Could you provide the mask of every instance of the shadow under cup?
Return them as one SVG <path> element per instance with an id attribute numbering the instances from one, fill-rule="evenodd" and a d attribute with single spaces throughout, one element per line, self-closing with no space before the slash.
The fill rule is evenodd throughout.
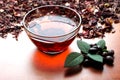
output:
<path id="1" fill-rule="evenodd" d="M 63 52 L 69 46 L 76 36 L 80 28 L 81 22 L 81 16 L 74 10 L 68 7 L 57 5 L 44 5 L 46 6 L 41 6 L 34 9 L 30 11 L 24 16 L 23 21 L 24 28 L 27 34 L 31 40 L 37 47 L 39 50 L 45 53 L 51 54 L 55 54 Z"/>

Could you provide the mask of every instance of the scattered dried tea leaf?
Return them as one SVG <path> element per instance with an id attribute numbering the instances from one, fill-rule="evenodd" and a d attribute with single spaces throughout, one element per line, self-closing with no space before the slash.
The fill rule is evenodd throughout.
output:
<path id="1" fill-rule="evenodd" d="M 81 37 L 86 38 L 93 38 L 104 37 L 104 34 L 107 32 L 111 32 L 113 28 L 112 23 L 118 23 L 120 22 L 119 15 L 116 14 L 117 13 L 119 14 L 120 10 L 119 8 L 120 2 L 116 2 L 118 3 L 118 6 L 110 6 L 114 4 L 107 2 L 101 2 L 101 0 L 97 1 L 93 0 L 60 0 L 0 0 L 0 37 L 4 38 L 5 37 L 6 37 L 8 33 L 11 33 L 11 31 L 15 31 L 13 30 L 8 30 L 7 26 L 8 27 L 11 28 L 11 26 L 15 26 L 13 27 L 14 29 L 16 25 L 13 24 L 13 22 L 19 24 L 22 20 L 25 14 L 30 10 L 36 7 L 44 5 L 51 5 L 55 4 L 60 5 L 64 5 L 68 7 L 70 7 L 78 11 L 81 15 L 83 19 L 82 20 L 82 26 L 85 26 L 83 30 L 80 34 L 82 34 Z M 102 24 L 106 24 L 107 22 L 107 26 L 105 27 L 101 27 L 103 28 L 99 30 L 98 26 L 97 28 L 98 23 Z M 15 33 L 15 32 L 17 33 L 12 35 L 15 36 L 18 35 L 22 30 L 22 28 L 12 33 Z M 115 9 L 113 12 L 113 8 Z M 111 18 L 110 20 L 108 19 Z M 87 24 L 87 28 L 86 26 Z M 2 29 L 3 28 L 5 29 Z"/>

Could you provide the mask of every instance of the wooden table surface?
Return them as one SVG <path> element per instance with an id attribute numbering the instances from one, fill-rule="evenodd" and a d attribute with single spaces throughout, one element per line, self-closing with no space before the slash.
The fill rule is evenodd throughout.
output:
<path id="1" fill-rule="evenodd" d="M 111 66 L 104 65 L 104 69 L 102 71 L 90 68 L 84 68 L 84 66 L 81 70 L 76 68 L 76 70 L 69 70 L 69 71 L 65 68 L 63 67 L 66 57 L 69 53 L 73 51 L 77 51 L 78 53 L 79 49 L 77 48 L 76 41 L 77 39 L 74 40 L 74 41 L 66 51 L 60 54 L 52 56 L 50 55 L 45 54 L 37 50 L 37 49 L 34 45 L 29 39 L 24 31 L 20 34 L 19 39 L 18 41 L 17 41 L 10 36 L 12 35 L 7 35 L 9 36 L 5 39 L 0 38 L 0 80 L 120 80 L 120 24 L 118 24 L 114 26 L 116 31 L 113 35 L 112 33 L 106 34 L 106 37 L 103 39 L 106 41 L 108 48 L 108 49 L 112 49 L 115 50 L 115 59 L 114 64 L 115 65 Z M 95 42 L 98 40 L 87 40 L 85 41 L 91 42 Z"/>

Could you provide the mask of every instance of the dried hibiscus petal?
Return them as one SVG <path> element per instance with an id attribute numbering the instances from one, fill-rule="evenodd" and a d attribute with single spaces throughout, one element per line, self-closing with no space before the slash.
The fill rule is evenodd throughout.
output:
<path id="1" fill-rule="evenodd" d="M 117 5 L 113 4 L 113 0 L 109 0 L 109 3 L 108 0 L 100 1 L 102 0 L 0 0 L 0 37 L 4 38 L 7 37 L 7 34 L 10 33 L 17 39 L 18 36 L 20 32 L 21 34 L 22 29 L 23 28 L 18 25 L 22 20 L 24 15 L 30 10 L 34 8 L 42 5 L 46 5 L 48 4 L 50 5 L 55 4 L 60 5 L 64 5 L 68 7 L 70 7 L 78 11 L 79 14 L 81 14 L 82 18 L 83 33 L 82 31 L 79 36 L 86 38 L 92 38 L 103 37 L 106 32 L 112 32 L 113 26 L 110 24 L 115 23 L 119 23 L 120 21 L 119 15 L 115 14 L 120 12 L 120 2 L 116 2 L 118 3 L 117 7 L 114 7 Z M 100 28 L 96 27 L 98 26 L 98 23 L 102 25 L 105 24 L 105 26 Z M 116 8 L 115 9 L 115 10 L 112 9 Z M 87 7 L 86 5 L 87 3 Z M 69 14 L 70 16 L 70 13 Z"/>

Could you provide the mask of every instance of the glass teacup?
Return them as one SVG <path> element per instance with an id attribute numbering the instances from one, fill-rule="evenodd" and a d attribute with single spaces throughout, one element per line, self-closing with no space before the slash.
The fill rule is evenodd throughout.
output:
<path id="1" fill-rule="evenodd" d="M 27 34 L 31 40 L 37 47 L 39 50 L 45 53 L 51 54 L 55 54 L 60 53 L 67 49 L 68 47 L 72 42 L 75 38 L 80 28 L 81 22 L 81 16 L 75 10 L 65 6 L 57 5 L 44 5 L 46 6 L 41 6 L 33 9 L 33 10 L 30 11 L 24 16 L 23 21 L 24 28 Z"/>

